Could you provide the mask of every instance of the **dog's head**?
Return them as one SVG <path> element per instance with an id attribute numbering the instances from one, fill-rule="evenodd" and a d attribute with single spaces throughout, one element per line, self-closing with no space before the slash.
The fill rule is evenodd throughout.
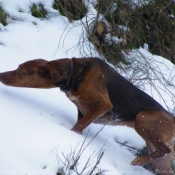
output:
<path id="1" fill-rule="evenodd" d="M 65 82 L 68 74 L 68 70 L 65 70 L 68 68 L 69 60 L 70 59 L 62 59 L 49 62 L 45 60 L 41 59 L 38 59 L 34 60 L 28 61 L 22 64 L 15 70 L 2 73 L 0 73 L 0 81 L 4 84 L 9 86 L 22 87 L 41 88 L 51 88 L 56 87 L 56 83 L 58 87 L 58 85 Z M 62 75 L 59 74 L 61 73 Z"/>

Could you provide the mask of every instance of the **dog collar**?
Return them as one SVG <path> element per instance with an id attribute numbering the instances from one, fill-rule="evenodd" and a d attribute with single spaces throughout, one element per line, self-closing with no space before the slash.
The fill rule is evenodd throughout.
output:
<path id="1" fill-rule="evenodd" d="M 67 79 L 65 86 L 64 86 L 60 89 L 65 92 L 67 92 L 70 85 L 71 80 L 73 72 L 73 62 L 71 58 L 70 61 L 70 67 Z"/>

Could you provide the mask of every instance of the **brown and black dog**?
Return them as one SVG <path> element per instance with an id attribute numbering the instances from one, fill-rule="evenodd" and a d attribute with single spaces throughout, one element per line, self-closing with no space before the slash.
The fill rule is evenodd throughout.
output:
<path id="1" fill-rule="evenodd" d="M 0 73 L 0 81 L 9 86 L 33 88 L 52 88 L 59 87 L 78 108 L 78 122 L 73 126 L 72 130 L 76 132 L 80 133 L 92 122 L 112 125 L 125 124 L 132 126 L 145 141 L 147 145 L 149 153 L 148 155 L 135 158 L 131 163 L 133 165 L 143 165 L 150 161 L 152 161 L 155 166 L 158 170 L 160 174 L 173 174 L 170 161 L 173 153 L 173 145 L 174 121 L 172 116 L 157 102 L 151 97 L 128 81 L 119 74 L 114 69 L 101 59 L 97 58 L 73 58 L 71 59 L 66 58 L 47 62 L 49 61 L 39 59 L 28 61 L 20 65 L 16 70 L 2 73 Z"/>

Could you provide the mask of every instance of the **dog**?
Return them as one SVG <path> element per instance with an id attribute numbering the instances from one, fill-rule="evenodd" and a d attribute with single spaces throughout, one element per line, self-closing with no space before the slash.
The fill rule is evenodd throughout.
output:
<path id="1" fill-rule="evenodd" d="M 123 77 L 106 62 L 99 58 L 88 58 L 71 58 L 73 59 L 66 58 L 50 61 L 39 59 L 28 61 L 20 65 L 16 70 L 0 73 L 0 80 L 3 84 L 16 87 L 39 88 L 60 88 L 76 106 L 78 110 L 78 118 L 77 123 L 73 126 L 72 130 L 80 134 L 89 124 L 94 123 L 114 125 L 120 125 L 118 124 L 127 125 L 133 127 L 141 137 L 145 140 L 149 154 L 144 156 L 138 156 L 130 163 L 133 165 L 143 165 L 151 161 L 156 167 L 160 174 L 173 174 L 170 161 L 172 158 L 174 148 L 173 144 L 174 120 L 170 113 L 165 110 L 161 105 L 150 96 L 135 86 Z"/>

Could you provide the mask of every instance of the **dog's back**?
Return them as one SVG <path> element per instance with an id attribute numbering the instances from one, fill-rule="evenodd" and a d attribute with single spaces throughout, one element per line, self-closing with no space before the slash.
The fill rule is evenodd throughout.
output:
<path id="1" fill-rule="evenodd" d="M 125 120 L 135 120 L 136 115 L 141 111 L 146 110 L 165 110 L 163 107 L 150 96 L 135 86 L 119 74 L 108 64 L 102 60 L 98 58 L 83 58 L 84 65 L 88 66 L 84 69 L 89 69 L 95 65 L 96 69 L 101 69 L 101 71 L 104 76 L 104 80 L 109 96 L 110 100 L 113 105 L 113 109 L 110 111 L 113 115 L 114 119 Z M 93 73 L 96 74 L 96 72 Z"/>

